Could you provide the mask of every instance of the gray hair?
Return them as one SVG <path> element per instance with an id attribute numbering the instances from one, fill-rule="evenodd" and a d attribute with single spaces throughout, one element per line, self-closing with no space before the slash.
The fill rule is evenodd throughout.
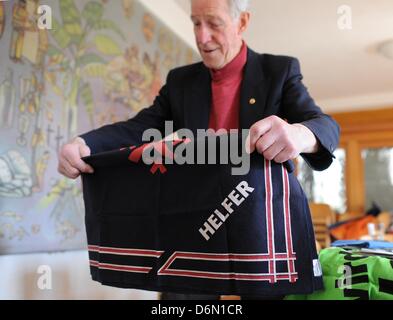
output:
<path id="1" fill-rule="evenodd" d="M 247 11 L 247 10 L 249 7 L 250 0 L 227 0 L 231 13 L 231 14 L 235 19 L 239 18 L 242 12 Z"/>

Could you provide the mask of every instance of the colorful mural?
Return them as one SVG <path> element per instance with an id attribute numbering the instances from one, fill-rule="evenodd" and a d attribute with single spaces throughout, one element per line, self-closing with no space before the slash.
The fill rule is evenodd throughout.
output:
<path id="1" fill-rule="evenodd" d="M 154 17 L 137 0 L 105 1 L 46 0 L 45 5 L 51 6 L 53 29 L 41 31 L 37 26 L 39 0 L 15 0 L 0 3 L 0 254 L 42 251 L 70 250 L 84 248 L 85 242 L 83 202 L 79 183 L 62 178 L 57 172 L 57 154 L 62 144 L 78 134 L 109 123 L 127 119 L 143 108 L 149 106 L 163 84 L 166 74 L 171 68 L 193 62 L 197 59 L 195 53 Z"/>
<path id="2" fill-rule="evenodd" d="M 4 3 L 0 2 L 0 40 L 3 34 L 5 22 L 4 5 Z"/>

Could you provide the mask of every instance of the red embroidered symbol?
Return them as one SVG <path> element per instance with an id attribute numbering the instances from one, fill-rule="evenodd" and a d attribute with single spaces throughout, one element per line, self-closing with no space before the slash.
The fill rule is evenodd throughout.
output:
<path id="1" fill-rule="evenodd" d="M 138 163 L 142 161 L 142 157 L 145 152 L 150 152 L 154 149 L 161 155 L 161 159 L 155 159 L 151 168 L 151 173 L 154 174 L 159 170 L 161 174 L 165 174 L 167 171 L 167 169 L 163 163 L 163 159 L 167 158 L 168 159 L 175 160 L 175 156 L 172 150 L 177 146 L 182 143 L 187 144 L 192 141 L 189 139 L 181 139 L 183 140 L 166 141 L 162 141 L 144 144 L 139 147 L 134 146 L 129 149 L 133 150 L 129 156 L 129 160 L 135 163 Z M 171 148 L 168 147 L 168 144 L 171 145 Z"/>

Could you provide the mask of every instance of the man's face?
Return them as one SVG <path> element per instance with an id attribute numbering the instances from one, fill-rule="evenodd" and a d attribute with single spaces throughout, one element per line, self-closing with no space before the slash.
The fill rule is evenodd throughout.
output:
<path id="1" fill-rule="evenodd" d="M 194 32 L 197 46 L 202 57 L 204 63 L 208 68 L 215 69 L 221 69 L 233 59 L 238 53 L 242 44 L 242 33 L 244 30 L 244 19 L 234 19 L 230 13 L 229 5 L 227 0 L 192 0 L 191 17 L 194 27 Z"/>

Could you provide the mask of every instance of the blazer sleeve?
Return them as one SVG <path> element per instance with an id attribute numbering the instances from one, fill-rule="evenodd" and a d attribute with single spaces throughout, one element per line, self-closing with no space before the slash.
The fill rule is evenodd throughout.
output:
<path id="1" fill-rule="evenodd" d="M 318 152 L 314 154 L 300 154 L 312 169 L 319 171 L 327 169 L 331 164 L 334 157 L 333 153 L 337 147 L 339 142 L 340 128 L 334 119 L 324 113 L 315 103 L 309 94 L 307 89 L 302 82 L 303 77 L 301 73 L 299 61 L 295 58 L 291 58 L 288 69 L 288 75 L 284 85 L 282 102 L 283 114 L 290 123 L 301 123 L 313 132 L 320 144 L 320 148 Z"/>
<path id="2" fill-rule="evenodd" d="M 171 71 L 167 78 L 167 82 L 161 89 L 152 106 L 141 111 L 134 117 L 124 122 L 119 122 L 99 128 L 81 135 L 79 136 L 84 139 L 91 150 L 91 154 L 118 149 L 129 146 L 141 144 L 143 132 L 148 129 L 154 128 L 163 133 L 164 129 L 165 121 L 172 119 L 169 95 L 168 83 L 171 76 Z"/>

